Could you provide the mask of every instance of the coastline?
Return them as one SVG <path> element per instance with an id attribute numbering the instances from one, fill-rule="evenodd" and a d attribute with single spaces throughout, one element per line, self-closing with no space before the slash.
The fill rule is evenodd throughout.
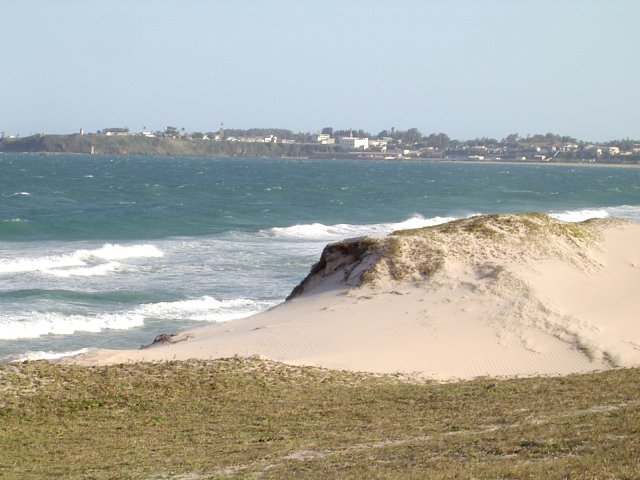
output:
<path id="1" fill-rule="evenodd" d="M 506 160 L 470 160 L 464 157 L 456 158 L 429 158 L 413 157 L 389 159 L 371 158 L 359 156 L 337 156 L 323 157 L 316 155 L 289 156 L 253 155 L 208 155 L 175 153 L 101 153 L 91 154 L 86 152 L 42 151 L 0 151 L 0 155 L 31 155 L 62 156 L 66 155 L 99 157 L 104 156 L 131 157 L 170 157 L 175 156 L 180 157 L 209 158 L 213 159 L 222 158 L 248 158 L 285 160 L 351 160 L 381 162 L 409 162 L 457 164 L 486 165 L 515 165 L 540 166 L 587 167 L 640 168 L 640 161 L 634 162 L 592 162 L 580 161 L 570 162 L 566 161 L 558 162 Z"/>
<path id="2" fill-rule="evenodd" d="M 294 365 L 307 365 L 340 370 L 399 374 L 426 379 L 451 380 L 481 377 L 509 377 L 579 373 L 640 365 L 640 339 L 634 314 L 640 307 L 632 286 L 640 284 L 640 255 L 635 251 L 640 237 L 640 225 L 607 220 L 585 222 L 574 227 L 545 216 L 503 215 L 477 217 L 439 226 L 387 236 L 398 243 L 399 258 L 385 258 L 382 252 L 389 250 L 390 241 L 371 240 L 371 249 L 353 251 L 345 241 L 328 246 L 300 295 L 259 315 L 166 336 L 165 341 L 140 350 L 98 350 L 62 360 L 73 364 L 102 365 L 126 363 L 256 356 Z M 430 266 L 410 255 L 416 250 L 430 257 Z M 371 276 L 374 271 L 375 281 L 361 285 L 362 274 Z M 440 242 L 438 250 L 422 250 L 427 245 Z M 431 255 L 442 250 L 442 258 Z"/>
<path id="3" fill-rule="evenodd" d="M 423 141 L 404 144 L 402 140 L 383 139 L 384 147 L 369 148 L 368 137 L 364 148 L 354 148 L 339 142 L 340 137 L 335 137 L 336 143 L 320 143 L 307 135 L 301 138 L 289 131 L 287 141 L 272 135 L 265 137 L 246 135 L 223 137 L 214 134 L 215 139 L 192 136 L 169 129 L 165 132 L 155 132 L 151 137 L 140 133 L 131 133 L 126 129 L 117 129 L 116 133 L 107 130 L 98 133 L 52 134 L 37 134 L 26 137 L 0 137 L 0 153 L 22 153 L 136 156 L 173 156 L 223 158 L 267 158 L 373 160 L 405 161 L 410 160 L 432 162 L 444 161 L 469 163 L 537 165 L 541 164 L 574 165 L 586 164 L 640 166 L 640 149 L 633 150 L 629 145 L 612 147 L 612 151 L 606 150 L 616 142 L 602 143 L 584 143 L 579 150 L 575 139 L 566 151 L 559 139 L 542 141 L 538 138 L 530 143 L 523 139 L 517 144 L 498 142 L 489 155 L 486 145 L 455 141 L 451 144 L 432 147 Z M 482 157 L 473 157 L 475 147 L 483 153 Z M 536 155 L 543 149 L 545 154 Z"/>

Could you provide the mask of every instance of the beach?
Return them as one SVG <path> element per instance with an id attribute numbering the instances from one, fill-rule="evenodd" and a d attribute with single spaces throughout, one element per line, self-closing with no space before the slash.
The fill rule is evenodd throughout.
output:
<path id="1" fill-rule="evenodd" d="M 102 365 L 133 362 L 223 358 L 234 356 L 256 356 L 291 364 L 361 372 L 392 373 L 418 378 L 444 380 L 467 379 L 484 376 L 505 377 L 578 373 L 640 365 L 640 329 L 636 328 L 640 300 L 634 293 L 640 283 L 640 253 L 636 250 L 640 235 L 640 225 L 608 219 L 569 224 L 541 215 L 500 215 L 476 217 L 439 226 L 393 234 L 385 239 L 359 239 L 327 246 L 318 264 L 292 298 L 266 312 L 248 318 L 167 335 L 160 342 L 139 350 L 98 349 L 71 359 L 75 363 Z"/>
<path id="2" fill-rule="evenodd" d="M 276 159 L 10 155 L 4 154 L 0 174 L 6 180 L 0 193 L 3 200 L 0 210 L 0 362 L 52 359 L 97 349 L 138 349 L 159 335 L 217 325 L 219 329 L 232 328 L 227 322 L 246 318 L 281 304 L 321 255 L 326 244 L 356 237 L 382 238 L 395 231 L 438 225 L 480 214 L 542 212 L 562 221 L 577 222 L 591 218 L 621 218 L 640 224 L 640 169 L 570 167 L 550 165 L 496 165 L 379 161 L 282 160 Z M 411 289 L 415 284 L 405 283 L 389 291 Z"/>

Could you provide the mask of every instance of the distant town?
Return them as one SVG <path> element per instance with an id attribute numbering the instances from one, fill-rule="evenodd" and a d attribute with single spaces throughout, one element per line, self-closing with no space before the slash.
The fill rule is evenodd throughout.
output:
<path id="1" fill-rule="evenodd" d="M 454 140 L 444 133 L 422 134 L 416 127 L 403 130 L 392 128 L 374 134 L 361 130 L 335 130 L 328 126 L 315 133 L 296 133 L 290 130 L 274 128 L 226 129 L 223 124 L 216 131 L 202 132 L 188 132 L 183 128 L 169 126 L 160 131 L 145 129 L 134 132 L 125 127 L 110 127 L 91 134 L 81 129 L 76 133 L 65 135 L 53 135 L 39 134 L 22 137 L 0 133 L 0 152 L 29 152 L 152 155 L 245 156 L 392 159 L 417 159 L 522 162 L 560 162 L 640 164 L 640 141 L 625 139 L 601 143 L 589 142 L 551 133 L 521 136 L 515 132 L 502 139 L 480 138 L 469 140 Z"/>

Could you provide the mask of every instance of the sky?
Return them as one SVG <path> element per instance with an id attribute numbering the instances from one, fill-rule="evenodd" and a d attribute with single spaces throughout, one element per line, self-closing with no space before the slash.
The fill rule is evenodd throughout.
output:
<path id="1" fill-rule="evenodd" d="M 225 128 L 279 128 L 315 133 L 324 127 L 362 129 L 375 134 L 385 129 L 417 128 L 424 134 L 443 132 L 456 139 L 503 138 L 513 132 L 523 136 L 550 132 L 593 141 L 640 137 L 640 1 L 634 0 L 227 0 L 0 0 L 0 132 L 15 134 L 90 132 L 109 127 L 127 127 L 133 131 L 164 129 L 168 125 L 192 131 L 214 131 L 224 122 Z"/>

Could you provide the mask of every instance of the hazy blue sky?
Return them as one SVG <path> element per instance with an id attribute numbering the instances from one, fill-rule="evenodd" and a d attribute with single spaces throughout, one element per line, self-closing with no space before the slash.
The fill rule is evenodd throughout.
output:
<path id="1" fill-rule="evenodd" d="M 314 132 L 324 127 L 361 128 L 376 133 L 383 129 L 418 127 L 422 133 L 443 132 L 460 139 L 554 132 L 591 141 L 640 137 L 640 1 L 634 0 L 327 0 L 323 1 L 283 0 L 152 0 L 0 0 L 0 129 L 8 134 L 61 133 L 117 126 L 157 129 L 170 125 L 190 131 L 215 131 L 223 121 L 228 128 L 275 127 Z"/>

